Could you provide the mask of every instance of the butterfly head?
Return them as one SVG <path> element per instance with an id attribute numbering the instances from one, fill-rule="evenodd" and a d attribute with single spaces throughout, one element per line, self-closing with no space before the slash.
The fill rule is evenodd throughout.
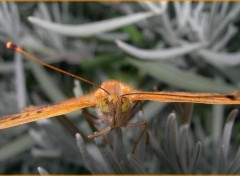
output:
<path id="1" fill-rule="evenodd" d="M 116 95 L 110 95 L 105 97 L 99 102 L 99 106 L 102 112 L 104 113 L 108 113 L 112 110 L 111 109 L 119 107 L 121 113 L 125 113 L 130 107 L 130 101 L 129 99 L 125 97 L 121 97 Z"/>

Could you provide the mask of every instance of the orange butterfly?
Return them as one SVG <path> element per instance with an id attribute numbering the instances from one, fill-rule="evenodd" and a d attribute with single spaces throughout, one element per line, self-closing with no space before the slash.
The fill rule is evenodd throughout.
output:
<path id="1" fill-rule="evenodd" d="M 28 57 L 45 66 L 53 69 L 93 85 L 98 88 L 93 92 L 78 98 L 68 99 L 57 104 L 41 107 L 33 108 L 26 112 L 22 113 L 0 117 L 0 129 L 7 128 L 35 121 L 46 118 L 48 118 L 65 114 L 87 107 L 99 107 L 102 112 L 105 116 L 100 120 L 107 124 L 106 128 L 94 134 L 87 136 L 91 138 L 104 135 L 113 129 L 125 126 L 131 126 L 144 125 L 146 130 L 146 123 L 145 121 L 134 123 L 128 123 L 128 121 L 132 116 L 132 111 L 135 103 L 142 100 L 148 100 L 162 102 L 188 102 L 193 103 L 216 104 L 240 104 L 239 91 L 235 91 L 229 94 L 205 93 L 177 92 L 146 92 L 134 89 L 125 84 L 115 80 L 110 80 L 103 82 L 100 86 L 82 78 L 47 64 L 27 53 L 9 41 L 6 45 L 8 48 L 23 54 Z"/>

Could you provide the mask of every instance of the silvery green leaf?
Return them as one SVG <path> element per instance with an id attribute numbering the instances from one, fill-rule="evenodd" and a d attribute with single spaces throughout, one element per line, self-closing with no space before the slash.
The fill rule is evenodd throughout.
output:
<path id="1" fill-rule="evenodd" d="M 58 22 L 61 22 L 61 15 L 60 8 L 60 4 L 59 4 L 56 2 L 51 4 L 51 8 L 53 13 L 54 20 Z"/>
<path id="2" fill-rule="evenodd" d="M 73 90 L 75 97 L 78 97 L 83 96 L 83 92 L 80 81 L 76 79 L 74 81 L 74 86 Z"/>
<path id="3" fill-rule="evenodd" d="M 112 169 L 113 173 L 118 174 L 123 174 L 128 172 L 124 172 L 126 171 L 125 169 L 127 168 L 122 167 L 123 163 L 118 162 L 118 158 L 115 157 L 117 156 L 115 156 L 110 148 L 100 148 L 104 159 L 108 166 L 109 167 Z"/>
<path id="4" fill-rule="evenodd" d="M 174 168 L 170 159 L 165 152 L 164 152 L 159 144 L 158 140 L 153 136 L 151 132 L 148 131 L 148 134 L 150 146 L 153 151 L 160 161 L 161 162 L 165 165 L 173 170 L 174 170 Z"/>
<path id="5" fill-rule="evenodd" d="M 209 26 L 212 30 L 213 29 L 216 27 L 216 15 L 220 5 L 220 3 L 211 3 L 210 6 L 209 22 Z M 210 34 L 211 36 L 211 33 Z"/>
<path id="6" fill-rule="evenodd" d="M 222 52 L 222 53 L 209 50 L 205 49 L 204 49 L 197 51 L 197 54 L 204 58 L 205 60 L 211 63 L 221 66 L 234 66 L 238 64 L 240 64 L 240 52 L 232 53 L 228 53 Z"/>
<path id="7" fill-rule="evenodd" d="M 234 159 L 232 160 L 227 169 L 226 173 L 229 174 L 239 174 L 240 172 L 240 150 L 238 150 L 237 154 L 236 154 Z"/>
<path id="8" fill-rule="evenodd" d="M 20 40 L 21 26 L 20 27 L 19 14 L 18 9 L 16 4 L 12 2 L 13 3 L 9 3 L 3 2 L 0 5 L 0 29 L 1 33 L 7 34 L 9 38 L 7 39 L 11 38 L 11 40 L 15 40 L 16 41 Z"/>
<path id="9" fill-rule="evenodd" d="M 102 173 L 102 174 L 104 173 L 108 173 L 106 168 L 100 163 L 96 161 L 96 159 L 92 157 L 92 156 L 89 152 L 86 147 L 87 147 L 82 138 L 80 134 L 76 134 L 76 136 L 77 144 L 84 160 L 88 168 L 91 172 L 92 173 L 94 174 L 99 173 L 97 174 Z"/>
<path id="10" fill-rule="evenodd" d="M 24 36 L 20 42 L 20 45 L 24 47 L 25 49 L 26 47 L 28 51 L 31 51 L 40 52 L 41 54 L 50 55 L 50 56 L 55 54 L 55 52 L 53 48 L 50 48 L 44 44 L 42 44 L 44 43 L 35 36 L 30 34 L 29 34 L 25 36 Z"/>
<path id="11" fill-rule="evenodd" d="M 29 63 L 30 61 L 31 68 L 34 75 L 39 83 L 39 84 L 50 99 L 54 102 L 58 102 L 63 100 L 66 99 L 65 95 L 62 93 L 58 86 L 56 86 L 47 73 L 43 66 L 39 65 L 40 64 L 33 62 L 35 61 L 30 60 Z"/>
<path id="12" fill-rule="evenodd" d="M 55 48 L 59 50 L 63 50 L 65 49 L 63 43 L 64 43 L 63 40 L 62 36 L 60 36 L 57 34 L 53 32 L 40 29 L 34 26 L 36 31 L 39 33 L 42 38 L 42 40 L 44 40 Z M 46 3 L 39 3 L 38 6 L 38 10 L 35 14 L 36 17 L 34 18 L 41 18 L 42 20 L 51 21 L 51 12 L 49 11 Z"/>
<path id="13" fill-rule="evenodd" d="M 220 36 L 227 26 L 228 25 L 233 21 L 237 19 L 240 11 L 240 5 L 239 3 L 235 3 L 235 4 L 228 13 L 229 14 L 226 14 L 224 18 L 219 24 L 219 25 L 212 29 L 213 33 L 211 34 L 210 39 L 209 38 L 211 44 L 215 42 L 216 38 L 217 40 L 219 36 Z"/>
<path id="14" fill-rule="evenodd" d="M 20 37 L 22 30 L 20 20 L 19 12 L 17 4 L 13 2 L 14 3 L 9 3 L 9 8 L 11 12 L 11 14 L 12 18 L 11 16 L 12 27 L 17 38 L 21 38 Z"/>
<path id="15" fill-rule="evenodd" d="M 195 118 L 193 119 L 192 120 L 192 124 L 193 124 L 195 128 L 196 138 L 200 140 L 202 140 L 205 136 L 205 134 L 203 130 L 201 125 L 200 118 Z"/>
<path id="16" fill-rule="evenodd" d="M 222 49 L 224 49 L 224 48 L 229 41 L 238 31 L 237 27 L 233 26 L 234 25 L 229 25 L 225 34 L 222 38 L 219 39 L 213 47 L 212 50 L 214 51 L 218 51 Z"/>
<path id="17" fill-rule="evenodd" d="M 51 149 L 45 149 L 35 148 L 31 150 L 31 153 L 34 157 L 39 158 L 44 157 L 48 158 L 57 159 L 61 157 L 62 157 L 62 150 L 60 149 L 52 148 L 54 149 L 49 148 Z"/>
<path id="18" fill-rule="evenodd" d="M 228 163 L 226 154 L 228 153 L 224 152 L 226 150 L 224 145 L 221 145 L 220 152 L 220 156 L 218 160 L 219 161 L 218 164 L 219 162 L 218 174 L 226 174 L 226 167 Z"/>
<path id="19" fill-rule="evenodd" d="M 196 4 L 196 8 L 194 9 L 194 13 L 193 11 L 195 17 L 199 17 L 199 14 L 200 16 L 203 10 L 204 5 L 204 1 L 200 1 Z"/>
<path id="20" fill-rule="evenodd" d="M 136 130 L 136 134 L 138 135 L 135 135 L 136 139 L 135 137 L 131 152 L 133 152 L 133 148 L 136 147 L 134 153 L 136 158 L 140 161 L 144 161 L 145 155 L 146 147 L 145 143 L 146 145 L 147 135 L 147 131 L 143 131 L 145 130 L 143 125 L 136 127 L 132 130 Z M 140 139 L 137 144 L 136 146 L 137 139 L 138 140 Z M 140 138 L 138 137 L 142 137 Z M 141 136 L 142 135 L 144 136 Z"/>
<path id="21" fill-rule="evenodd" d="M 178 164 L 177 158 L 179 151 L 178 152 L 179 142 L 179 138 L 178 128 L 176 120 L 176 114 L 174 113 L 170 113 L 167 119 L 166 130 L 166 134 L 165 139 L 166 137 L 166 142 L 167 156 L 168 154 L 170 161 L 171 159 L 172 164 L 176 171 L 176 173 L 181 173 L 181 171 Z"/>
<path id="22" fill-rule="evenodd" d="M 106 140 L 102 140 L 105 138 L 101 137 L 97 137 L 99 138 L 94 138 L 94 140 L 98 147 L 102 155 L 103 159 L 107 165 L 109 169 L 108 170 L 109 173 L 121 174 L 125 173 L 129 173 L 129 169 L 125 166 L 127 165 L 126 154 L 125 154 L 119 158 L 118 159 L 118 154 L 116 155 L 115 153 L 118 151 L 113 151 L 110 145 L 106 145 Z M 107 136 L 111 139 L 112 138 L 111 133 Z M 119 141 L 115 142 L 118 143 L 122 143 Z M 112 133 L 117 133 L 115 132 L 117 131 L 113 131 Z M 118 136 L 116 137 L 120 140 L 118 137 Z M 116 135 L 118 134 L 114 134 Z"/>
<path id="23" fill-rule="evenodd" d="M 102 40 L 108 41 L 123 40 L 127 40 L 129 37 L 127 33 L 101 33 L 103 34 L 98 34 L 96 37 Z"/>
<path id="24" fill-rule="evenodd" d="M 37 169 L 41 176 L 42 175 L 49 175 L 49 174 L 44 168 L 40 167 L 37 168 Z"/>
<path id="25" fill-rule="evenodd" d="M 200 156 L 202 153 L 202 144 L 199 140 L 199 143 L 198 141 L 194 148 L 193 153 L 190 160 L 189 173 L 192 173 L 194 168 L 198 162 L 200 158 Z"/>
<path id="26" fill-rule="evenodd" d="M 230 3 L 228 0 L 227 2 L 223 2 L 222 5 L 219 15 L 223 18 L 225 17 L 229 7 Z"/>
<path id="27" fill-rule="evenodd" d="M 48 21 L 52 20 L 51 19 L 50 11 L 49 11 L 46 3 L 41 2 L 39 3 L 38 4 L 38 10 L 43 18 Z"/>
<path id="28" fill-rule="evenodd" d="M 34 143 L 34 142 L 31 137 L 27 134 L 25 135 L 24 135 L 19 138 L 14 139 L 12 142 L 8 143 L 0 148 L 0 161 L 8 160 L 10 158 L 15 157 L 19 154 L 27 150 L 28 150 L 33 147 Z"/>
<path id="29" fill-rule="evenodd" d="M 113 153 L 120 163 L 124 162 L 125 159 L 126 161 L 126 152 L 124 148 L 123 141 L 122 131 L 121 129 L 117 129 L 112 132 L 113 136 Z"/>
<path id="30" fill-rule="evenodd" d="M 226 155 L 229 151 L 230 139 L 231 139 L 232 129 L 234 122 L 235 119 L 238 112 L 238 110 L 236 109 L 234 110 L 232 110 L 229 115 L 228 114 L 227 120 L 224 126 L 222 141 L 222 145 L 224 146 L 224 152 Z"/>
<path id="31" fill-rule="evenodd" d="M 158 13 L 148 12 L 142 12 L 140 13 L 136 13 L 132 15 L 129 15 L 121 17 L 113 18 L 108 20 L 104 20 L 99 22 L 93 22 L 88 24 L 76 25 L 66 25 L 52 22 L 33 17 L 29 17 L 28 20 L 32 23 L 41 27 L 45 29 L 47 29 L 62 35 L 84 37 L 95 35 L 113 30 L 127 25 L 135 23 L 153 16 L 157 14 Z"/>
<path id="32" fill-rule="evenodd" d="M 223 123 L 224 105 L 213 105 L 212 108 L 212 118 L 211 123 L 212 121 L 211 135 L 213 142 L 214 143 L 218 143 L 218 142 L 220 139 Z"/>
<path id="33" fill-rule="evenodd" d="M 54 121 L 62 117 L 58 117 L 53 120 L 45 119 L 35 122 L 38 124 L 39 128 L 32 128 L 31 132 L 31 136 L 34 140 L 35 144 L 37 144 L 37 146 L 43 146 L 42 151 L 36 151 L 32 154 L 43 155 L 43 157 L 48 153 L 50 154 L 49 157 L 58 157 L 58 155 L 61 155 L 61 157 L 68 160 L 73 162 L 78 161 L 82 162 L 82 159 L 79 154 L 79 150 L 73 137 L 76 133 L 76 132 L 71 131 L 71 126 L 68 128 L 60 123 L 55 123 Z M 48 151 L 44 154 L 43 150 L 47 150 Z M 56 151 L 59 150 L 59 152 Z"/>
<path id="34" fill-rule="evenodd" d="M 187 19 L 189 18 L 191 11 L 190 10 L 192 9 L 191 5 L 192 7 L 192 3 L 187 1 L 183 2 L 182 3 L 182 15 L 181 26 L 179 27 L 183 27 L 187 25 Z"/>
<path id="35" fill-rule="evenodd" d="M 134 56 L 140 59 L 151 60 L 166 60 L 170 58 L 176 58 L 176 59 L 183 55 L 190 53 L 201 48 L 205 46 L 206 43 L 201 43 L 187 44 L 183 46 L 177 47 L 173 47 L 169 49 L 156 49 L 152 50 L 140 49 L 126 43 L 122 41 L 118 40 L 116 42 L 119 48 L 120 48 L 129 54 Z"/>
<path id="36" fill-rule="evenodd" d="M 194 17 L 189 16 L 188 18 L 188 22 L 191 27 L 191 30 L 195 33 L 197 40 L 204 41 L 206 41 L 206 37 L 204 33 L 204 25 L 202 23 L 204 22 L 200 21 L 199 20 L 198 16 Z"/>
<path id="37" fill-rule="evenodd" d="M 162 35 L 164 38 L 167 44 L 174 45 L 178 44 L 178 40 L 177 35 L 173 28 L 173 26 L 170 19 L 169 15 L 167 13 L 163 13 L 159 18 L 160 18 L 160 21 L 162 25 L 166 35 L 164 35 L 166 36 Z"/>
<path id="38" fill-rule="evenodd" d="M 19 109 L 20 109 L 27 106 L 27 92 L 26 87 L 25 74 L 23 68 L 23 64 L 22 55 L 19 53 L 15 53 L 14 58 L 14 64 L 15 70 L 14 68 L 15 76 L 16 91 L 17 95 L 17 104 Z"/>
<path id="39" fill-rule="evenodd" d="M 163 12 L 165 12 L 166 8 L 167 10 L 168 3 L 167 1 L 163 1 L 156 3 L 158 2 L 143 1 L 141 2 L 137 2 L 141 5 L 146 7 L 154 12 L 158 13 Z"/>
<path id="40" fill-rule="evenodd" d="M 228 93 L 236 89 L 236 88 L 226 83 L 219 83 L 218 81 L 205 77 L 198 75 L 195 73 L 182 70 L 169 63 L 157 62 L 145 62 L 129 58 L 128 61 L 132 64 L 140 69 L 147 74 L 151 75 L 153 77 L 158 80 L 168 84 L 172 86 L 187 90 L 195 91 L 210 92 Z"/>
<path id="41" fill-rule="evenodd" d="M 179 136 L 178 136 L 179 138 L 178 143 L 179 141 L 179 146 L 178 144 L 179 150 L 178 156 L 180 163 L 179 161 L 179 165 L 181 166 L 181 171 L 186 174 L 188 171 L 187 166 L 188 168 L 188 153 L 187 151 L 189 148 L 188 142 L 189 138 L 189 134 L 188 136 L 189 130 L 189 125 L 182 125 L 179 130 Z"/>
<path id="42" fill-rule="evenodd" d="M 0 72 L 1 74 L 6 73 L 10 73 L 14 71 L 14 63 L 12 62 L 0 62 Z"/>
<path id="43" fill-rule="evenodd" d="M 181 15 L 182 17 L 182 12 L 181 3 L 178 1 L 174 1 L 173 3 L 175 12 L 176 14 L 176 24 L 177 22 L 178 26 L 181 26 L 182 22 Z"/>
<path id="44" fill-rule="evenodd" d="M 136 157 L 133 155 L 127 155 L 127 157 L 129 161 L 129 163 L 134 170 L 134 174 L 146 174 L 148 173 L 144 170 L 144 166 L 139 162 L 141 161 L 138 161 Z"/>
<path id="45" fill-rule="evenodd" d="M 160 111 L 164 109 L 167 105 L 166 103 L 158 103 L 150 101 L 148 103 L 144 105 L 144 116 L 147 117 L 146 120 L 147 122 L 151 122 L 156 116 L 158 116 Z"/>

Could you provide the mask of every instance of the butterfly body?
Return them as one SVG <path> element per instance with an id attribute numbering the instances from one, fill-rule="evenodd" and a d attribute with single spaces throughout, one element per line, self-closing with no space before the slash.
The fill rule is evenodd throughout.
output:
<path id="1" fill-rule="evenodd" d="M 109 93 L 108 95 L 105 91 L 99 89 L 94 92 L 95 96 L 99 101 L 97 105 L 103 115 L 100 120 L 100 121 L 105 122 L 108 126 L 103 130 L 93 135 L 89 135 L 90 139 L 104 134 L 113 129 L 118 128 L 125 126 L 129 119 L 131 118 L 132 114 L 132 108 L 134 103 L 130 101 L 127 97 L 122 97 L 124 94 L 131 93 L 133 89 L 130 87 L 125 85 L 125 84 L 118 81 L 113 80 L 109 80 L 102 83 L 101 87 Z"/>

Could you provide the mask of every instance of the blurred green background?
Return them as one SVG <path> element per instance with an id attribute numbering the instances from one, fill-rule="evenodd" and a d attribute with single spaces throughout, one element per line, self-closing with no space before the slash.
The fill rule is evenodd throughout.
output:
<path id="1" fill-rule="evenodd" d="M 1 2 L 0 7 L 0 112 L 1 116 L 20 112 L 21 108 L 32 105 L 52 104 L 74 96 L 80 96 L 94 90 L 94 87 L 83 82 L 76 82 L 73 78 L 43 67 L 19 54 L 6 49 L 4 44 L 8 41 L 12 41 L 33 55 L 50 64 L 98 84 L 110 79 L 119 80 L 135 88 L 147 91 L 182 91 L 228 93 L 239 89 L 240 79 L 239 23 L 240 3 L 236 2 L 118 2 L 57 2 L 41 3 L 35 2 L 7 3 Z M 141 142 L 135 154 L 131 154 L 131 148 L 141 129 L 126 129 L 113 131 L 108 137 L 113 143 L 113 151 L 103 139 L 89 140 L 85 139 L 87 135 L 93 133 L 91 128 L 81 112 L 58 118 L 48 119 L 0 131 L 0 174 L 32 174 L 36 173 L 65 174 L 104 173 L 149 173 L 153 174 L 168 173 L 188 174 L 186 173 L 215 174 L 239 173 L 239 133 L 240 127 L 238 121 L 234 122 L 239 106 L 187 104 L 181 103 L 169 103 L 143 102 L 142 110 L 135 114 L 136 119 L 145 119 L 148 124 L 149 134 L 145 142 Z M 78 135 L 76 142 L 75 135 L 76 131 L 80 133 L 86 141 L 84 143 Z M 97 116 L 93 108 L 87 111 Z"/>

